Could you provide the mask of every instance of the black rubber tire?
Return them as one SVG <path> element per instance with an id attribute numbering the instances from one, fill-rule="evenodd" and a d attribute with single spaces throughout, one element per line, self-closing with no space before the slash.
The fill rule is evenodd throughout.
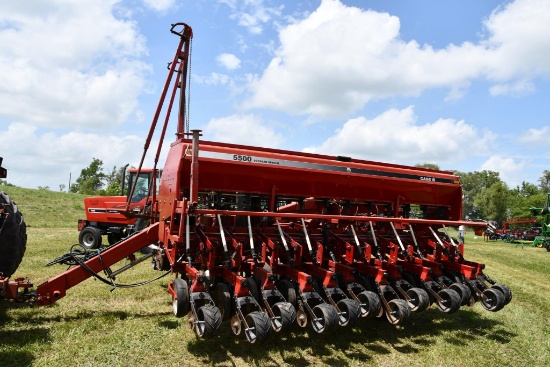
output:
<path id="1" fill-rule="evenodd" d="M 296 310 L 292 304 L 288 302 L 276 302 L 272 307 L 272 311 L 276 319 L 272 320 L 272 327 L 275 332 L 286 332 L 291 330 L 296 320 Z"/>
<path id="2" fill-rule="evenodd" d="M 125 237 L 121 234 L 117 233 L 108 233 L 107 236 L 107 238 L 109 245 L 112 245 L 120 241 L 120 240 Z"/>
<path id="3" fill-rule="evenodd" d="M 341 300 L 336 303 L 340 311 L 339 318 L 339 326 L 351 326 L 357 323 L 361 313 L 361 306 L 356 300 L 346 298 Z"/>
<path id="4" fill-rule="evenodd" d="M 461 299 L 461 306 L 469 305 L 470 303 L 471 296 L 472 296 L 470 288 L 464 284 L 456 282 L 456 283 L 451 284 L 449 288 L 457 292 L 459 295 Z"/>
<path id="5" fill-rule="evenodd" d="M 319 333 L 323 333 L 334 329 L 338 326 L 339 322 L 339 317 L 337 312 L 335 308 L 330 304 L 326 303 L 322 303 L 313 307 L 313 312 L 316 318 L 310 321 L 315 332 Z"/>
<path id="6" fill-rule="evenodd" d="M 84 248 L 89 249 L 96 249 L 100 247 L 102 243 L 102 237 L 101 232 L 98 228 L 94 227 L 87 226 L 80 231 L 79 238 L 79 242 Z"/>
<path id="7" fill-rule="evenodd" d="M 387 302 L 390 308 L 390 312 L 386 313 L 386 317 L 389 322 L 394 325 L 399 325 L 404 323 L 410 316 L 410 312 L 411 312 L 410 308 L 408 304 L 405 300 L 399 299 L 394 299 Z"/>
<path id="8" fill-rule="evenodd" d="M 245 316 L 245 320 L 249 328 L 244 330 L 247 340 L 252 344 L 261 342 L 268 338 L 272 333 L 272 328 L 271 321 L 267 314 L 263 312 L 258 311 L 254 311 Z"/>
<path id="9" fill-rule="evenodd" d="M 0 272 L 5 277 L 9 277 L 15 273 L 23 258 L 26 248 L 27 241 L 26 224 L 24 221 L 22 213 L 18 210 L 16 203 L 10 199 L 6 193 L 0 191 L 0 203 L 4 208 L 4 215 L 8 214 L 4 219 L 0 219 Z"/>
<path id="10" fill-rule="evenodd" d="M 197 317 L 198 321 L 195 327 L 195 332 L 200 338 L 207 339 L 211 338 L 215 336 L 219 333 L 222 320 L 220 311 L 217 307 L 209 305 L 198 307 L 197 312 Z"/>
<path id="11" fill-rule="evenodd" d="M 249 291 L 251 296 L 260 304 L 261 300 L 260 295 L 260 289 L 258 285 L 258 282 L 255 277 L 252 276 L 247 278 L 248 285 L 247 287 Z"/>
<path id="12" fill-rule="evenodd" d="M 430 306 L 429 295 L 424 289 L 415 287 L 410 289 L 406 292 L 410 299 L 408 303 L 410 308 L 412 312 L 420 312 L 426 310 Z"/>
<path id="13" fill-rule="evenodd" d="M 369 318 L 376 317 L 380 313 L 381 307 L 381 302 L 380 298 L 377 293 L 370 291 L 364 291 L 357 294 L 357 297 L 361 303 L 361 317 Z"/>
<path id="14" fill-rule="evenodd" d="M 498 290 L 494 288 L 488 288 L 483 291 L 483 295 L 486 297 L 480 297 L 480 302 L 485 309 L 492 312 L 496 312 L 502 309 L 505 305 L 505 301 L 504 294 Z"/>
<path id="15" fill-rule="evenodd" d="M 211 292 L 211 296 L 215 304 L 219 310 L 221 314 L 222 322 L 230 319 L 233 313 L 232 308 L 232 303 L 233 305 L 231 294 L 228 286 L 224 283 L 217 283 L 214 288 L 214 292 Z"/>
<path id="16" fill-rule="evenodd" d="M 438 308 L 441 312 L 446 313 L 453 313 L 459 310 L 461 303 L 461 298 L 457 291 L 447 288 L 445 288 L 438 292 L 438 295 L 442 298 L 442 302 L 436 302 Z"/>
<path id="17" fill-rule="evenodd" d="M 173 289 L 176 294 L 177 298 L 173 297 L 173 312 L 176 317 L 180 318 L 185 316 L 189 313 L 190 305 L 189 291 L 187 282 L 183 279 L 179 278 L 175 278 L 173 282 Z"/>
<path id="18" fill-rule="evenodd" d="M 504 297 L 505 305 L 506 305 L 511 302 L 511 301 L 513 297 L 512 290 L 511 292 L 510 288 L 503 284 L 497 284 L 499 283 L 495 284 L 490 288 L 492 288 L 496 289 L 503 293 Z"/>
<path id="19" fill-rule="evenodd" d="M 295 288 L 292 282 L 286 279 L 280 279 L 276 284 L 276 286 L 279 291 L 286 301 L 293 305 L 296 309 L 297 305 L 297 293 Z"/>

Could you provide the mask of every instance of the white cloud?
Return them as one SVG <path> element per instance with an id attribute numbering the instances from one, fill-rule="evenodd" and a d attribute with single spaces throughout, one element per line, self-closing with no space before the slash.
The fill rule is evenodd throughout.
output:
<path id="1" fill-rule="evenodd" d="M 517 162 L 512 158 L 506 158 L 499 155 L 495 155 L 490 157 L 482 164 L 481 169 L 484 170 L 489 170 L 499 172 L 500 178 L 510 186 L 514 187 L 520 184 L 523 180 L 521 179 L 522 175 L 522 171 L 526 166 L 526 161 Z"/>
<path id="2" fill-rule="evenodd" d="M 117 1 L 85 2 L 75 2 L 67 0 L 45 0 L 31 4 L 18 2 L 6 2 L 0 15 L 0 45 L 0 118 L 31 123 L 42 126 L 102 128 L 122 123 L 135 113 L 138 106 L 137 98 L 144 85 L 144 79 L 149 67 L 138 59 L 146 54 L 145 41 L 133 21 L 113 17 Z"/>
<path id="3" fill-rule="evenodd" d="M 550 128 L 547 126 L 539 129 L 534 128 L 530 128 L 523 134 L 518 137 L 518 141 L 522 143 L 530 144 L 534 144 L 540 147 L 550 147 Z"/>
<path id="4" fill-rule="evenodd" d="M 219 0 L 219 2 L 228 6 L 231 10 L 230 18 L 237 20 L 238 24 L 239 25 L 246 28 L 250 33 L 257 35 L 263 33 L 264 26 L 275 19 L 278 19 L 281 15 L 284 6 L 273 7 L 265 6 L 263 0 L 247 0 L 239 2 L 232 0 Z"/>
<path id="5" fill-rule="evenodd" d="M 156 11 L 160 12 L 164 12 L 168 10 L 173 7 L 174 7 L 175 3 L 175 0 L 144 0 L 144 3 L 150 8 Z"/>
<path id="6" fill-rule="evenodd" d="M 225 85 L 229 83 L 230 79 L 228 75 L 212 72 L 210 75 L 206 76 L 194 75 L 192 76 L 193 80 L 197 82 L 197 83 L 209 85 Z"/>
<path id="7" fill-rule="evenodd" d="M 488 37 L 477 44 L 466 42 L 460 45 L 451 45 L 437 50 L 428 45 L 420 45 L 415 41 L 405 42 L 400 37 L 400 20 L 388 14 L 346 6 L 338 0 L 323 0 L 319 8 L 304 19 L 281 29 L 279 35 L 280 46 L 261 77 L 250 85 L 251 97 L 244 106 L 248 108 L 267 108 L 301 114 L 311 114 L 323 117 L 341 117 L 361 108 L 372 99 L 399 96 L 415 96 L 430 88 L 449 88 L 448 100 L 461 98 L 472 81 L 484 78 L 497 83 L 489 92 L 493 94 L 514 93 L 527 93 L 533 90 L 533 78 L 550 75 L 550 33 L 546 31 L 550 20 L 550 2 L 542 0 L 518 0 L 494 11 L 484 24 Z"/>
<path id="8" fill-rule="evenodd" d="M 216 61 L 221 65 L 227 69 L 230 70 L 234 70 L 240 68 L 241 62 L 241 61 L 236 55 L 227 53 L 222 53 L 216 57 Z"/>
<path id="9" fill-rule="evenodd" d="M 265 147 L 277 147 L 285 141 L 284 136 L 280 133 L 276 132 L 276 128 L 270 126 L 262 121 L 258 116 L 248 114 L 246 115 L 233 115 L 221 118 L 213 119 L 208 122 L 204 129 L 204 135 L 209 137 L 208 140 Z"/>
<path id="10" fill-rule="evenodd" d="M 13 123 L 8 126 L 6 130 L 0 132 L 0 144 L 5 166 L 9 168 L 7 181 L 18 186 L 33 188 L 40 186 L 48 186 L 53 190 L 58 190 L 61 183 L 68 186 L 69 174 L 72 174 L 72 183 L 80 175 L 80 171 L 91 163 L 92 158 L 102 159 L 104 169 L 109 170 L 114 166 L 120 167 L 126 163 L 136 164 L 140 160 L 141 149 L 135 149 L 143 146 L 144 138 L 133 135 L 120 136 L 82 133 L 74 131 L 65 133 L 41 132 L 35 127 L 21 123 Z M 41 181 L 35 181 L 38 176 Z"/>
<path id="11" fill-rule="evenodd" d="M 427 162 L 437 164 L 455 162 L 477 154 L 485 153 L 493 140 L 493 135 L 487 132 L 481 133 L 474 127 L 463 122 L 450 119 L 440 119 L 432 123 L 418 125 L 412 106 L 401 110 L 391 109 L 370 120 L 363 117 L 356 118 L 349 120 L 331 137 L 318 146 L 306 148 L 306 151 L 335 155 L 341 155 L 373 160 L 397 162 L 407 164 L 414 164 Z"/>

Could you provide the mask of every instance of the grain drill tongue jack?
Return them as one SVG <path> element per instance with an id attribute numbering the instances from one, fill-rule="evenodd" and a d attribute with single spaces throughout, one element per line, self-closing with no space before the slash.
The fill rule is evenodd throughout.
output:
<path id="1" fill-rule="evenodd" d="M 184 23 L 177 23 L 170 29 L 180 40 L 145 144 L 141 167 L 165 100 L 168 104 L 155 159 L 155 170 L 172 107 L 179 89 L 178 117 L 176 139 L 171 145 L 163 170 L 158 194 L 151 208 L 148 227 L 110 247 L 77 256 L 72 252 L 51 262 L 76 265 L 38 287 L 35 301 L 40 305 L 48 305 L 64 297 L 68 289 L 87 278 L 106 270 L 107 278 L 125 269 L 113 271 L 110 267 L 125 257 L 139 263 L 133 254 L 145 246 L 153 248 L 152 258 L 155 269 L 173 274 L 168 286 L 176 318 L 187 316 L 189 326 L 202 338 L 215 337 L 225 320 L 235 335 L 243 333 L 250 343 L 260 342 L 275 332 L 288 330 L 295 325 L 306 327 L 309 323 L 318 334 L 353 324 L 360 318 L 385 317 L 393 324 L 403 323 L 414 312 L 421 312 L 434 304 L 442 313 L 456 312 L 463 305 L 472 305 L 478 301 L 489 311 L 498 311 L 512 299 L 511 291 L 483 273 L 484 265 L 463 258 L 463 246 L 447 234 L 447 227 L 463 225 L 481 229 L 487 224 L 462 221 L 462 192 L 458 177 L 449 172 L 338 157 L 205 141 L 198 130 L 189 131 L 186 116 L 186 85 L 192 29 Z"/>

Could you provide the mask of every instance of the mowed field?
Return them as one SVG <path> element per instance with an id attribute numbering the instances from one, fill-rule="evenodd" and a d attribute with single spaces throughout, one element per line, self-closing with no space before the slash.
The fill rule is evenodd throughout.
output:
<path id="1" fill-rule="evenodd" d="M 456 313 L 448 315 L 440 312 L 433 306 L 423 313 L 414 313 L 403 326 L 390 325 L 385 319 L 364 319 L 352 327 L 341 327 L 326 335 L 318 335 L 309 327 L 302 329 L 297 327 L 289 334 L 277 334 L 261 345 L 250 345 L 242 335 L 235 338 L 226 322 L 219 337 L 209 340 L 200 340 L 187 326 L 186 318 L 178 319 L 173 316 L 170 296 L 166 289 L 170 276 L 138 288 L 113 290 L 100 281 L 89 279 L 67 291 L 67 296 L 51 306 L 39 307 L 28 304 L 0 301 L 0 366 L 164 366 L 358 366 L 550 366 L 550 252 L 540 248 L 520 247 L 500 241 L 485 242 L 467 231 L 465 258 L 487 264 L 485 272 L 500 283 L 508 285 L 513 291 L 513 302 L 497 313 L 487 312 L 480 304 L 462 308 Z M 60 265 L 45 267 L 46 263 L 67 252 L 78 240 L 77 219 L 84 216 L 82 195 L 0 186 L 16 201 L 28 225 L 27 252 L 15 276 L 28 277 L 36 286 L 66 269 Z M 116 282 L 131 283 L 150 279 L 159 275 L 147 261 L 119 276 Z"/>

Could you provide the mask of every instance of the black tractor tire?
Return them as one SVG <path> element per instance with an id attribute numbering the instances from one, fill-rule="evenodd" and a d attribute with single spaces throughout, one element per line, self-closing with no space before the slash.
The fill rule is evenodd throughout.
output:
<path id="1" fill-rule="evenodd" d="M 80 232 L 79 237 L 79 243 L 85 248 L 90 250 L 92 249 L 96 249 L 100 247 L 102 243 L 102 237 L 101 230 L 95 227 L 88 226 L 83 228 Z"/>
<path id="2" fill-rule="evenodd" d="M 24 221 L 22 213 L 18 209 L 16 203 L 10 199 L 8 195 L 0 190 L 0 273 L 5 277 L 9 277 L 14 274 L 21 262 L 25 253 L 27 240 L 26 225 Z"/>

